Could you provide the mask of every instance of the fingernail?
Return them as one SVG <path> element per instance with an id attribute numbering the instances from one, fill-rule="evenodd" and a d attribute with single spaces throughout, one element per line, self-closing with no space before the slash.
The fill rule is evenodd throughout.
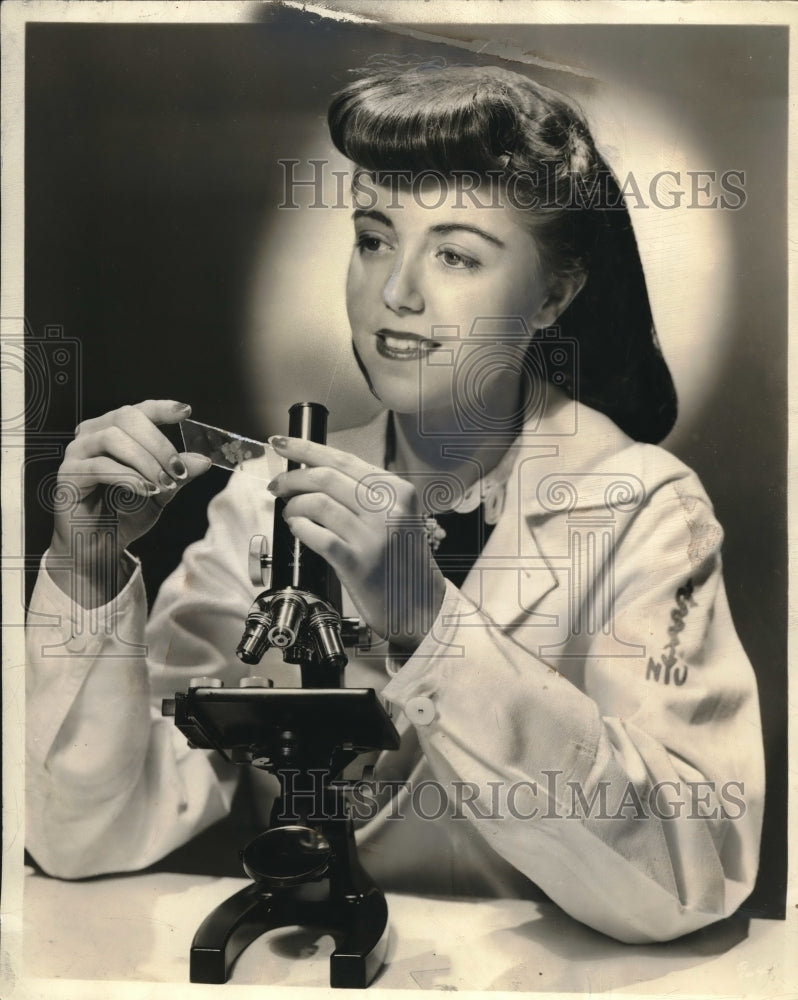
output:
<path id="1" fill-rule="evenodd" d="M 167 490 L 172 490 L 176 488 L 176 483 L 165 472 L 161 472 L 158 478 L 158 482 L 161 486 L 163 488 Z"/>
<path id="2" fill-rule="evenodd" d="M 157 495 L 160 491 L 159 487 L 147 479 L 143 478 L 140 481 L 141 488 L 149 496 Z"/>
<path id="3" fill-rule="evenodd" d="M 199 463 L 204 466 L 205 470 L 209 469 L 213 463 L 209 457 L 200 453 L 190 452 L 186 452 L 186 457 L 191 459 L 195 463 Z"/>
<path id="4" fill-rule="evenodd" d="M 177 402 L 173 404 L 172 410 L 173 412 L 182 414 L 187 417 L 191 414 L 191 405 Z"/>
<path id="5" fill-rule="evenodd" d="M 270 481 L 267 485 L 267 489 L 272 492 L 275 492 L 278 485 L 278 481 L 276 477 Z"/>
<path id="6" fill-rule="evenodd" d="M 187 477 L 187 471 L 186 467 L 180 458 L 176 455 L 169 460 L 168 466 L 173 475 L 181 481 Z"/>
<path id="7" fill-rule="evenodd" d="M 287 447 L 288 443 L 288 439 L 286 437 L 277 435 L 273 435 L 268 438 L 268 442 L 271 446 L 275 448 L 280 449 Z"/>

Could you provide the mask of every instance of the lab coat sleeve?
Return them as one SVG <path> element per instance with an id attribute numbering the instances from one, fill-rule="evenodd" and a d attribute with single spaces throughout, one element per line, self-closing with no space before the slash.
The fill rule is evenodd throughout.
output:
<path id="1" fill-rule="evenodd" d="M 723 587 L 719 552 L 722 535 L 697 480 L 694 487 L 665 483 L 626 527 L 614 553 L 614 604 L 611 614 L 586 642 L 583 628 L 558 654 L 578 653 L 582 669 L 567 679 L 555 668 L 556 658 L 530 649 L 530 619 L 522 630 L 498 626 L 451 584 L 433 629 L 384 690 L 384 696 L 412 716 L 418 698 L 433 708 L 417 726 L 419 741 L 437 779 L 452 793 L 453 782 L 467 782 L 480 793 L 467 817 L 494 849 L 575 918 L 624 942 L 673 939 L 734 912 L 752 889 L 757 869 L 764 783 L 762 742 L 755 678 L 732 625 Z"/>
<path id="2" fill-rule="evenodd" d="M 147 626 L 146 596 L 139 567 L 114 601 L 90 612 L 74 606 L 42 566 L 29 610 L 27 633 L 27 847 L 38 864 L 51 875 L 68 878 L 139 869 L 158 859 L 228 813 L 238 772 L 215 755 L 190 748 L 171 718 L 161 716 L 161 699 L 186 688 L 192 676 L 216 676 L 234 684 L 242 672 L 234 653 L 254 592 L 247 589 L 245 568 L 250 533 L 270 523 L 271 509 L 249 498 L 267 494 L 263 484 L 256 490 L 245 473 L 235 473 L 228 488 L 211 501 L 207 536 L 188 549 L 180 566 L 162 586 Z"/>

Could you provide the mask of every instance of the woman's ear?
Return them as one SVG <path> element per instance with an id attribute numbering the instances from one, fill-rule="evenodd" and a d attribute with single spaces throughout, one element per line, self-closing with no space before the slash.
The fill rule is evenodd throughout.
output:
<path id="1" fill-rule="evenodd" d="M 535 329 L 544 329 L 552 326 L 582 289 L 587 279 L 587 272 L 579 272 L 577 273 L 558 276 L 552 279 L 548 295 L 541 306 L 531 320 L 531 326 Z"/>

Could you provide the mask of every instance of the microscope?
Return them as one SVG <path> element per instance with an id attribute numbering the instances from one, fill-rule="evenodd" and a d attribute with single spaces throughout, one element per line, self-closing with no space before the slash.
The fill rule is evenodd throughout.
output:
<path id="1" fill-rule="evenodd" d="M 281 650 L 284 661 L 299 666 L 302 687 L 278 688 L 260 677 L 244 677 L 239 688 L 224 688 L 219 678 L 194 678 L 188 690 L 163 701 L 162 714 L 172 717 L 193 748 L 217 750 L 231 765 L 248 765 L 272 772 L 280 781 L 281 792 L 272 809 L 269 827 L 241 851 L 242 866 L 252 882 L 212 911 L 197 929 L 190 951 L 190 980 L 202 983 L 225 983 L 239 954 L 264 932 L 283 926 L 319 926 L 332 934 L 337 945 L 330 958 L 330 986 L 365 989 L 381 968 L 387 944 L 387 905 L 383 894 L 360 865 L 342 772 L 362 753 L 399 748 L 399 735 L 373 689 L 348 689 L 341 686 L 347 646 L 368 647 L 368 631 L 356 619 L 342 618 L 340 582 L 326 561 L 293 537 L 282 515 L 283 501 L 276 499 L 271 548 L 264 536 L 254 536 L 250 543 L 249 568 L 253 584 L 266 587 L 252 604 L 236 654 L 246 664 L 256 666 L 271 646 Z M 320 404 L 302 402 L 290 407 L 288 435 L 326 443 L 327 409 Z"/>

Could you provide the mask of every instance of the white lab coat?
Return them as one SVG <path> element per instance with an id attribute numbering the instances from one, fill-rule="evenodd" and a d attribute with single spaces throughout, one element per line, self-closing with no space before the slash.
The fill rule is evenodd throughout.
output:
<path id="1" fill-rule="evenodd" d="M 384 889 L 524 897 L 539 887 L 572 916 L 622 941 L 670 940 L 733 912 L 753 888 L 757 868 L 764 787 L 762 741 L 755 678 L 731 622 L 721 575 L 721 532 L 697 477 L 665 450 L 632 442 L 601 414 L 571 402 L 550 406 L 539 423 L 531 420 L 516 443 L 512 473 L 491 500 L 498 523 L 460 591 L 448 583 L 444 604 L 428 636 L 403 666 L 373 655 L 350 661 L 345 684 L 375 687 L 392 710 L 403 747 L 379 759 L 376 777 L 397 781 L 398 793 L 379 810 L 372 799 L 358 834 L 361 859 Z M 139 570 L 112 604 L 93 612 L 72 612 L 64 595 L 42 569 L 29 615 L 27 847 L 45 871 L 66 878 L 145 867 L 227 813 L 240 771 L 204 751 L 192 750 L 159 705 L 196 675 L 217 676 L 234 685 L 246 671 L 233 655 L 246 613 L 258 589 L 247 580 L 247 551 L 251 534 L 269 532 L 272 505 L 265 483 L 277 470 L 273 452 L 236 474 L 210 506 L 208 535 L 188 549 L 178 570 L 163 585 L 145 630 L 146 602 Z M 379 465 L 384 454 L 385 414 L 365 427 L 333 435 L 330 442 Z M 285 683 L 285 666 L 270 654 L 259 672 Z M 245 769 L 261 786 L 265 813 L 275 778 Z"/>

